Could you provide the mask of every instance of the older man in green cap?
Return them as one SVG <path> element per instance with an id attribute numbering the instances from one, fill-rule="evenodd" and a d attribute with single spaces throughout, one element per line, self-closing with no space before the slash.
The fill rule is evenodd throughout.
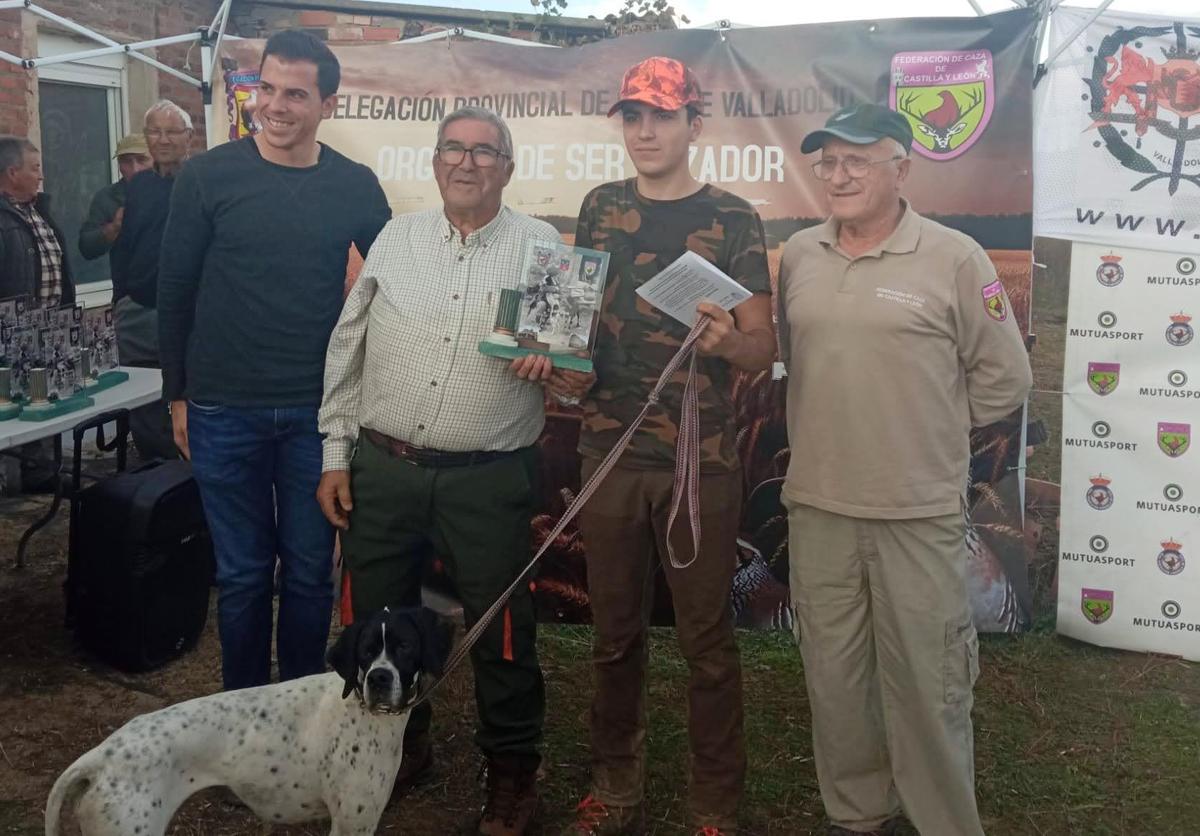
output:
<path id="1" fill-rule="evenodd" d="M 109 253 L 120 232 L 122 224 L 127 183 L 138 173 L 151 167 L 152 162 L 144 136 L 140 133 L 126 135 L 118 144 L 114 157 L 118 163 L 119 178 L 116 182 L 99 190 L 92 199 L 88 214 L 80 229 L 78 243 L 79 250 L 85 259 L 92 260 Z"/>
<path id="2" fill-rule="evenodd" d="M 902 115 L 879 105 L 861 104 L 842 109 L 802 141 L 802 152 L 819 154 L 812 170 L 824 188 L 830 215 L 826 223 L 794 234 L 782 255 L 778 293 L 781 356 L 788 369 L 788 430 L 792 458 L 782 493 L 788 511 L 791 586 L 812 713 L 815 764 L 832 834 L 892 834 L 903 811 L 921 833 L 982 836 L 973 774 L 972 690 L 978 671 L 978 647 L 967 598 L 964 502 L 971 428 L 996 422 L 1020 406 L 1032 386 L 1029 362 L 1009 301 L 985 252 L 974 240 L 923 217 L 900 195 L 910 173 L 911 126 Z"/>

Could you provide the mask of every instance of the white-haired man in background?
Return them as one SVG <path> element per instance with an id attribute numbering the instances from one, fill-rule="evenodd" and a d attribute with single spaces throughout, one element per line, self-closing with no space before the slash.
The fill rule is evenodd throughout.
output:
<path id="1" fill-rule="evenodd" d="M 111 256 L 114 292 L 114 313 L 120 363 L 127 366 L 160 368 L 156 304 L 159 258 L 175 177 L 189 153 L 193 130 L 191 118 L 185 110 L 169 100 L 162 100 L 149 107 L 144 118 L 144 136 L 153 163 L 152 167 L 135 175 L 128 183 L 120 236 L 115 241 Z M 130 426 L 136 447 L 143 458 L 172 458 L 177 456 L 167 405 L 161 399 L 131 412 Z"/>

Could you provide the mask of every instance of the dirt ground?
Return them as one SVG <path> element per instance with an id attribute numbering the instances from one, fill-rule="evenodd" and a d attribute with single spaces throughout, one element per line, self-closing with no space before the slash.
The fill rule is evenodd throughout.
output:
<path id="1" fill-rule="evenodd" d="M 133 716 L 220 689 L 220 656 L 214 605 L 198 649 L 158 671 L 142 675 L 123 675 L 76 648 L 64 627 L 61 585 L 65 575 L 66 509 L 50 527 L 35 535 L 25 568 L 17 571 L 12 563 L 19 531 L 47 504 L 45 499 L 0 499 L 0 834 L 42 834 L 41 811 L 52 782 L 65 767 Z M 436 779 L 386 811 L 379 833 L 447 834 L 469 819 L 479 802 L 475 778 L 479 764 L 471 743 L 471 717 L 451 706 L 469 706 L 469 674 L 453 678 L 438 699 L 437 741 L 439 761 Z M 169 832 L 181 836 L 228 836 L 232 834 L 327 834 L 329 825 L 264 828 L 247 810 L 229 803 L 227 794 L 211 789 L 186 801 Z"/>

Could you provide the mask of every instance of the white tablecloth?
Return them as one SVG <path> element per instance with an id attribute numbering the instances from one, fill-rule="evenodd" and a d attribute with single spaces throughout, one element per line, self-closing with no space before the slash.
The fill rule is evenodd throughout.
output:
<path id="1" fill-rule="evenodd" d="M 151 402 L 161 397 L 162 380 L 160 371 L 156 369 L 125 367 L 121 369 L 129 374 L 129 380 L 91 396 L 96 403 L 92 406 L 43 421 L 23 421 L 18 418 L 0 422 L 0 451 L 70 431 L 81 422 L 103 412 L 120 408 L 131 409 Z"/>

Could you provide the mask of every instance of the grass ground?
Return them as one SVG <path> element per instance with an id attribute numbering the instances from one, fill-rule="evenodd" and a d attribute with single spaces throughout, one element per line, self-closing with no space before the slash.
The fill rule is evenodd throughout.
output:
<path id="1" fill-rule="evenodd" d="M 1054 518 L 1041 519 L 1047 533 L 1031 566 L 1036 598 L 1036 630 L 1016 637 L 984 636 L 981 642 L 982 673 L 976 689 L 975 728 L 978 793 L 986 832 L 994 836 L 1181 836 L 1200 833 L 1200 666 L 1168 658 L 1095 648 L 1053 635 Z M 197 650 L 159 671 L 134 677 L 119 674 L 77 652 L 62 629 L 60 588 L 65 566 L 63 521 L 37 537 L 28 568 L 17 573 L 8 562 L 19 530 L 37 513 L 40 504 L 11 501 L 0 509 L 0 647 L 0 834 L 41 835 L 41 807 L 56 774 L 131 716 L 219 688 L 219 656 L 212 617 Z M 744 669 L 749 767 L 742 833 L 754 836 L 799 836 L 822 832 L 822 809 L 813 765 L 803 667 L 790 636 L 782 633 L 739 633 Z M 539 644 L 548 685 L 543 834 L 558 833 L 587 782 L 590 629 L 558 626 L 543 628 Z M 477 760 L 471 741 L 473 711 L 469 673 L 460 670 L 437 697 L 437 778 L 387 810 L 378 832 L 430 836 L 454 833 L 478 806 Z M 654 630 L 652 640 L 648 795 L 653 835 L 686 834 L 685 666 L 669 630 Z M 1062 348 L 1066 298 L 1064 253 L 1054 242 L 1040 242 L 1037 259 L 1049 267 L 1035 272 L 1035 394 L 1031 414 L 1046 421 L 1052 437 L 1030 460 L 1029 476 L 1057 482 Z M 327 826 L 265 827 L 212 791 L 191 798 L 174 818 L 173 836 L 233 836 L 237 834 L 312 836 L 327 833 Z"/>
<path id="2" fill-rule="evenodd" d="M 1184 836 L 1200 832 L 1200 667 L 1165 658 L 1093 648 L 1052 635 L 1043 621 L 1037 632 L 1015 637 L 984 637 L 975 713 L 979 799 L 988 834 Z M 162 670 L 139 676 L 121 675 L 77 652 L 62 629 L 59 586 L 64 570 L 60 526 L 39 536 L 27 570 L 0 569 L 0 835 L 29 836 L 42 833 L 41 808 L 52 781 L 70 762 L 132 716 L 219 688 L 219 659 L 213 618 L 197 650 Z M 790 636 L 782 633 L 739 633 L 744 665 L 750 766 L 742 832 L 762 836 L 820 833 L 822 812 L 812 760 L 802 666 Z M 557 833 L 586 784 L 589 627 L 543 628 L 540 644 L 548 685 L 544 833 Z M 378 832 L 436 836 L 455 832 L 478 805 L 469 673 L 461 670 L 437 699 L 438 778 L 388 809 Z M 687 834 L 684 709 L 686 669 L 669 630 L 652 631 L 650 768 L 648 789 L 653 834 Z M 316 835 L 328 832 L 320 825 L 265 828 L 211 791 L 192 797 L 177 815 L 171 832 L 177 836 L 232 836 L 236 834 Z M 37 510 L 34 504 L 8 505 L 0 522 L 0 554 L 10 556 L 15 530 Z M 1038 600 L 1042 613 L 1049 602 L 1044 589 Z"/>

